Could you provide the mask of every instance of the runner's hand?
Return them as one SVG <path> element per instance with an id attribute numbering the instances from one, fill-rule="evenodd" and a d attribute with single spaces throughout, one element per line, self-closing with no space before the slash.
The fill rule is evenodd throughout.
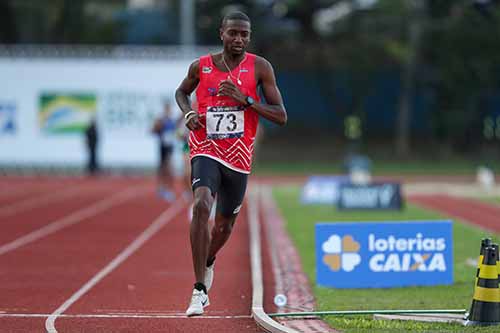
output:
<path id="1" fill-rule="evenodd" d="M 246 104 L 246 97 L 230 79 L 226 79 L 228 80 L 221 81 L 219 84 L 218 91 L 218 96 L 227 96 L 232 98 L 236 101 L 242 104 Z"/>
<path id="2" fill-rule="evenodd" d="M 198 114 L 193 114 L 193 115 L 187 118 L 186 121 L 186 127 L 191 131 L 200 129 L 200 128 L 204 127 L 199 118 L 200 118 Z"/>

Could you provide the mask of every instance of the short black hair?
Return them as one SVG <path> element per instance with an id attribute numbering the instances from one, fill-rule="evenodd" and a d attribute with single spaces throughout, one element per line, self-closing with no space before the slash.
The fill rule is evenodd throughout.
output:
<path id="1" fill-rule="evenodd" d="M 239 20 L 246 21 L 249 23 L 251 23 L 250 18 L 244 13 L 240 11 L 236 11 L 228 13 L 224 16 L 221 23 L 221 27 L 225 27 L 223 26 L 230 20 Z"/>

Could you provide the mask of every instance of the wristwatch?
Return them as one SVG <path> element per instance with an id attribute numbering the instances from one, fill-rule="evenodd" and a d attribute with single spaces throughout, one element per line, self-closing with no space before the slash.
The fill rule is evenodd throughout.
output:
<path id="1" fill-rule="evenodd" d="M 246 106 L 248 107 L 252 106 L 255 102 L 255 101 L 251 96 L 247 96 L 245 100 L 246 102 Z"/>

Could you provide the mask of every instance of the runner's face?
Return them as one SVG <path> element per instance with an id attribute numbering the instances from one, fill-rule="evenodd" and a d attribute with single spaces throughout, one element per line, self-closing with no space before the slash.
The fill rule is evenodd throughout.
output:
<path id="1" fill-rule="evenodd" d="M 220 30 L 220 36 L 223 42 L 224 50 L 228 53 L 234 55 L 238 55 L 244 53 L 250 41 L 250 36 L 251 32 L 250 23 L 246 21 L 242 20 L 228 20 L 225 24 Z"/>

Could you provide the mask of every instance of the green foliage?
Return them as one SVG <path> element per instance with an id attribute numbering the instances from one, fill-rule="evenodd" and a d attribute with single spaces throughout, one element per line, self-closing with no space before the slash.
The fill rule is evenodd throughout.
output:
<path id="1" fill-rule="evenodd" d="M 480 104 L 483 99 L 500 88 L 498 76 L 500 69 L 500 57 L 496 56 L 498 43 L 500 39 L 500 8 L 491 13 L 496 20 L 489 19 L 473 8 L 468 2 L 459 1 L 438 1 L 430 3 L 430 14 L 434 20 L 425 39 L 424 60 L 433 71 L 435 89 L 437 94 L 437 105 L 434 115 L 434 127 L 442 129 L 440 139 L 455 142 L 467 132 L 471 126 L 480 125 L 483 116 Z"/>

